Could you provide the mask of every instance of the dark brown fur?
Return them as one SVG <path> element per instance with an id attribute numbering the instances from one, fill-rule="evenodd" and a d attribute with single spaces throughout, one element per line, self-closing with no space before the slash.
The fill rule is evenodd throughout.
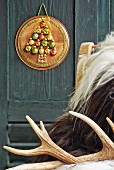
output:
<path id="1" fill-rule="evenodd" d="M 51 138 L 55 143 L 68 152 L 75 156 L 78 156 L 93 153 L 98 151 L 102 149 L 102 144 L 98 137 L 92 129 L 85 123 L 81 120 L 75 117 L 68 114 L 64 115 L 60 118 L 50 127 L 48 131 Z M 87 103 L 86 107 L 84 112 L 82 113 L 80 109 L 75 108 L 75 112 L 76 111 L 86 115 L 95 121 L 106 133 L 114 142 L 114 137 L 111 129 L 108 124 L 106 120 L 106 117 L 108 117 L 114 121 L 114 105 L 113 94 L 111 98 L 110 96 L 114 93 L 114 80 L 111 80 L 111 81 L 107 83 L 95 91 L 94 92 Z M 56 160 L 50 156 L 43 155 L 45 156 L 38 156 L 36 162 L 40 162 L 52 160 Z"/>

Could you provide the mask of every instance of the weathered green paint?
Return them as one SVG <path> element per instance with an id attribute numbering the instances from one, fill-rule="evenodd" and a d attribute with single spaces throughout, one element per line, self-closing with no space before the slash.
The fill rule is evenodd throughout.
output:
<path id="1" fill-rule="evenodd" d="M 12 166 L 19 163 L 28 162 L 32 160 L 25 157 L 21 157 L 10 154 L 7 158 L 7 152 L 3 151 L 2 146 L 8 143 L 8 145 L 20 148 L 28 148 L 35 147 L 39 142 L 29 126 L 28 125 L 25 119 L 26 114 L 30 115 L 37 123 L 41 120 L 43 120 L 46 126 L 53 121 L 57 116 L 61 115 L 63 111 L 66 107 L 69 99 L 68 95 L 72 92 L 75 84 L 75 74 L 78 52 L 79 47 L 82 42 L 87 41 L 92 41 L 96 43 L 104 38 L 107 33 L 114 29 L 114 0 L 62 0 L 58 2 L 57 0 L 7 0 L 1 0 L 0 11 L 0 24 L 1 22 L 0 31 L 1 35 L 0 48 L 0 59 L 1 63 L 0 70 L 0 137 L 0 170 L 5 169 L 6 166 Z M 45 3 L 49 15 L 54 17 L 58 19 L 65 25 L 68 30 L 70 37 L 70 50 L 67 57 L 64 62 L 57 67 L 51 70 L 45 71 L 37 71 L 30 68 L 21 62 L 17 55 L 14 45 L 15 34 L 23 22 L 31 17 L 35 16 L 38 10 L 38 6 L 42 3 Z M 44 14 L 42 10 L 40 14 Z"/>
<path id="2" fill-rule="evenodd" d="M 97 0 L 97 8 L 98 6 L 97 15 L 97 21 L 98 37 L 97 36 L 98 41 L 97 39 L 98 42 L 103 40 L 106 36 L 106 34 L 110 33 L 110 22 L 111 24 L 110 15 L 110 11 L 111 13 L 110 6 L 111 8 L 110 4 L 110 0 Z M 114 6 L 113 7 L 114 9 Z"/>
<path id="3" fill-rule="evenodd" d="M 114 0 L 110 0 L 110 30 L 114 31 Z"/>
<path id="4" fill-rule="evenodd" d="M 18 57 L 15 50 L 14 45 L 14 39 L 16 31 L 17 31 L 23 22 L 27 19 L 36 15 L 35 13 L 38 9 L 38 7 L 42 1 L 40 1 L 34 0 L 31 5 L 31 0 L 24 1 L 18 0 L 9 0 L 9 21 L 10 19 L 9 26 L 9 32 L 13 32 L 9 34 L 9 85 L 8 83 L 9 91 L 9 95 L 8 93 L 9 100 L 13 101 L 17 100 L 22 101 L 29 101 L 34 102 L 47 100 L 54 101 L 66 101 L 68 100 L 68 96 L 71 91 L 71 87 L 73 88 L 74 84 L 73 75 L 71 77 L 71 74 L 74 70 L 74 65 L 73 51 L 73 47 L 71 46 L 69 53 L 67 57 L 64 62 L 54 69 L 46 71 L 38 71 L 31 69 L 24 64 Z M 69 2 L 65 5 L 63 0 L 60 2 L 61 6 L 65 6 L 66 8 L 65 9 L 71 13 L 71 19 L 70 24 L 67 19 L 69 15 L 64 12 L 64 9 L 62 13 L 60 13 L 57 9 L 57 5 L 59 9 L 59 4 L 54 0 L 48 0 L 48 4 L 46 0 L 46 5 L 49 15 L 56 17 L 62 21 L 65 25 L 67 28 L 70 34 L 71 39 L 73 39 L 73 28 L 70 27 L 71 23 L 73 26 L 73 17 L 72 8 L 67 7 L 67 4 L 72 5 L 73 1 Z M 55 14 L 53 14 L 53 9 L 54 11 Z M 71 63 L 71 65 L 68 64 Z M 52 8 L 49 7 L 51 6 Z M 24 8 L 23 10 L 21 9 Z M 18 23 L 17 21 L 18 18 Z M 15 72 L 13 71 L 16 70 Z"/>
<path id="5" fill-rule="evenodd" d="M 3 151 L 3 147 L 1 147 L 5 144 L 3 143 L 7 143 L 7 89 L 6 91 L 7 87 L 6 81 L 7 77 L 7 11 L 6 7 L 7 5 L 6 1 L 2 0 L 0 3 L 1 3 L 0 8 L 0 40 L 0 170 L 3 170 L 6 166 L 7 156 L 7 152 L 5 152 Z"/>

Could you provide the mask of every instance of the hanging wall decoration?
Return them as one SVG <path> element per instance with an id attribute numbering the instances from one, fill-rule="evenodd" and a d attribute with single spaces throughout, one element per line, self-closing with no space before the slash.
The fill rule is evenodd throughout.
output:
<path id="1" fill-rule="evenodd" d="M 60 64 L 65 58 L 68 52 L 69 48 L 69 36 L 67 31 L 63 24 L 58 20 L 53 17 L 49 16 L 48 16 L 46 8 L 44 4 L 41 4 L 38 14 L 38 16 L 33 17 L 24 22 L 17 32 L 15 43 L 16 45 L 16 50 L 21 60 L 28 66 L 35 69 L 40 70 L 45 70 L 53 68 Z M 44 8 L 46 15 L 41 17 L 40 13 L 42 7 L 44 7 Z"/>

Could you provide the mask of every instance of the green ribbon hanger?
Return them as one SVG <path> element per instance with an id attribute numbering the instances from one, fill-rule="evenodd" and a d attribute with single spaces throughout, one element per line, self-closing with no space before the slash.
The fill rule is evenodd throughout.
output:
<path id="1" fill-rule="evenodd" d="M 42 8 L 43 7 L 47 17 L 48 15 L 47 10 L 45 4 L 42 3 L 39 8 L 38 12 L 38 16 L 39 16 Z"/>

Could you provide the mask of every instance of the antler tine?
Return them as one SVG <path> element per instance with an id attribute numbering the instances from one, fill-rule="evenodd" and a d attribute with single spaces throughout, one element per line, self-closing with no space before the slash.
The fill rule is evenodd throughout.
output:
<path id="1" fill-rule="evenodd" d="M 44 154 L 43 148 L 44 149 L 42 146 L 41 144 L 41 146 L 34 149 L 26 150 L 16 149 L 11 147 L 5 146 L 2 147 L 7 150 L 8 150 L 8 151 L 18 155 L 29 156 L 34 156 L 38 155 L 38 153 L 40 154 Z M 46 135 L 48 133 L 47 132 L 43 125 L 43 123 L 41 123 L 42 131 L 40 129 L 28 115 L 27 114 L 26 118 L 35 132 L 42 142 L 44 142 L 42 141 L 47 139 L 43 138 L 43 135 L 45 136 Z M 46 134 L 45 135 L 43 134 L 42 135 L 43 131 L 46 132 Z"/>
<path id="2" fill-rule="evenodd" d="M 106 119 L 111 128 L 114 134 L 114 123 L 107 117 Z"/>
<path id="3" fill-rule="evenodd" d="M 101 140 L 103 144 L 104 145 L 109 146 L 110 145 L 114 146 L 114 144 L 102 129 L 92 120 L 88 117 L 79 113 L 71 111 L 69 111 L 69 113 L 79 118 L 85 122 L 94 130 Z"/>
<path id="4" fill-rule="evenodd" d="M 87 155 L 78 157 L 77 158 L 79 162 L 90 161 L 104 160 L 108 159 L 109 160 L 114 159 L 114 144 L 111 140 L 101 128 L 92 120 L 88 117 L 79 113 L 71 111 L 69 111 L 69 113 L 79 118 L 88 124 L 96 133 L 99 137 L 102 142 L 103 146 L 103 149 L 101 151 L 94 154 Z"/>
<path id="5" fill-rule="evenodd" d="M 65 151 L 58 146 L 52 141 L 47 132 L 43 124 L 43 122 L 40 122 L 41 129 L 39 129 L 39 128 L 32 119 L 28 116 L 26 116 L 26 118 L 35 132 L 42 142 L 42 145 L 41 146 L 34 149 L 28 150 L 23 150 L 15 149 L 7 146 L 3 146 L 5 147 L 3 148 L 13 153 L 18 155 L 29 156 L 34 156 L 38 155 L 47 154 L 57 158 L 63 161 L 63 162 L 70 163 L 74 163 L 76 162 L 76 158 Z"/>
<path id="6" fill-rule="evenodd" d="M 42 126 L 43 122 L 41 123 L 40 121 L 40 125 L 41 129 L 37 126 L 35 122 L 27 115 L 26 118 L 32 128 L 36 134 L 40 139 L 42 141 L 43 136 L 42 133 L 44 129 L 43 124 Z M 44 133 L 46 130 L 45 128 L 45 130 Z"/>
<path id="7" fill-rule="evenodd" d="M 40 121 L 40 127 L 43 132 L 49 136 L 48 134 L 42 121 Z"/>

